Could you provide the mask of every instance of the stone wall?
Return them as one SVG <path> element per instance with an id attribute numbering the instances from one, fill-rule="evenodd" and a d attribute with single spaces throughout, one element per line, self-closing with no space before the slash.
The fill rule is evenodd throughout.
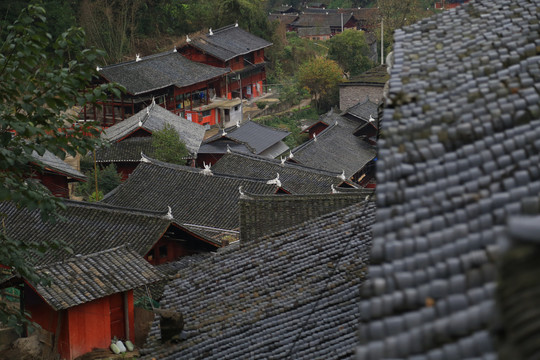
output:
<path id="1" fill-rule="evenodd" d="M 367 96 L 373 102 L 378 103 L 382 99 L 383 95 L 383 87 L 375 86 L 350 85 L 346 86 L 340 86 L 339 90 L 340 102 L 339 107 L 341 111 L 343 111 L 361 102 L 365 101 Z"/>

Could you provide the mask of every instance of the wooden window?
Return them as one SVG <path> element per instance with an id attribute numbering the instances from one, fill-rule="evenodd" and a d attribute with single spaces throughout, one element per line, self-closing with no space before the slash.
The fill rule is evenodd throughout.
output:
<path id="1" fill-rule="evenodd" d="M 167 246 L 160 246 L 159 249 L 159 254 L 160 258 L 164 258 L 167 257 L 168 253 Z"/>

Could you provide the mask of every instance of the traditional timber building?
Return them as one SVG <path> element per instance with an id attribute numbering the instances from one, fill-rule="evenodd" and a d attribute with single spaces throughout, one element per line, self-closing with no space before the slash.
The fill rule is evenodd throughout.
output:
<path id="1" fill-rule="evenodd" d="M 221 83 L 221 93 L 226 93 L 229 100 L 236 97 L 249 99 L 257 97 L 263 94 L 263 86 L 266 80 L 264 49 L 273 44 L 240 28 L 235 24 L 215 30 L 210 29 L 207 34 L 195 36 L 191 40 L 188 36 L 185 44 L 179 50 L 185 57 L 193 61 L 223 68 L 230 68 L 231 72 L 227 74 L 225 81 Z"/>

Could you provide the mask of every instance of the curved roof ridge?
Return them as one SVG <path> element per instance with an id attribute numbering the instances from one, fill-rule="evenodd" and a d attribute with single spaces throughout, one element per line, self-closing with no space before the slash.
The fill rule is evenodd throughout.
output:
<path id="1" fill-rule="evenodd" d="M 200 174 L 203 176 L 208 176 L 201 173 L 203 169 L 169 163 L 154 159 L 144 156 L 150 161 L 146 162 L 142 162 L 139 166 L 145 164 L 150 165 L 154 165 L 159 167 L 166 168 L 179 171 L 183 171 Z M 221 178 L 237 180 L 244 180 L 248 181 L 257 182 L 257 183 L 262 182 L 266 183 L 267 179 L 257 179 L 231 175 L 225 174 L 215 173 L 215 171 L 212 175 Z"/>
<path id="2" fill-rule="evenodd" d="M 64 202 L 66 205 L 85 208 L 107 211 L 111 211 L 128 212 L 137 215 L 153 217 L 162 217 L 168 214 L 168 210 L 166 205 L 164 211 L 159 211 L 149 210 L 138 208 L 126 207 L 108 204 L 109 203 L 95 202 L 86 202 L 66 199 Z M 112 191 L 107 194 L 108 196 Z"/>
<path id="3" fill-rule="evenodd" d="M 137 62 L 136 58 L 135 60 L 130 60 L 101 67 L 101 70 L 106 69 L 108 69 L 116 67 L 134 63 L 143 61 L 157 58 L 163 56 L 169 55 L 176 52 L 173 50 L 168 50 L 168 51 L 152 54 L 142 57 L 141 56 Z M 99 70 L 98 73 L 100 72 Z"/>
<path id="4" fill-rule="evenodd" d="M 237 151 L 231 149 L 230 151 L 233 155 L 246 157 L 250 158 L 254 158 L 263 162 L 267 162 L 279 165 L 287 166 L 293 168 L 298 168 L 303 169 L 317 173 L 330 176 L 334 176 L 338 177 L 342 174 L 339 172 L 335 172 L 317 168 L 312 167 L 302 164 L 298 163 L 286 162 L 282 164 L 281 160 L 264 157 L 260 156 L 260 155 L 244 153 Z M 226 156 L 227 154 L 223 155 Z"/>
<path id="5" fill-rule="evenodd" d="M 291 150 L 293 154 L 298 151 L 301 150 L 310 145 L 318 139 L 327 134 L 332 129 L 339 125 L 335 123 L 330 125 L 322 131 L 317 135 L 316 134 L 316 138 L 312 138 L 302 144 Z"/>
<path id="6" fill-rule="evenodd" d="M 113 253 L 121 249 L 125 251 L 131 251 L 136 254 L 138 253 L 131 248 L 129 243 L 125 243 L 120 245 L 110 248 L 99 250 L 99 251 L 86 254 L 74 254 L 70 257 L 65 259 L 49 263 L 39 265 L 35 267 L 36 270 L 49 268 L 58 264 L 65 264 L 69 262 L 79 261 L 81 259 L 90 258 L 94 257 L 98 255 L 109 253 Z"/>

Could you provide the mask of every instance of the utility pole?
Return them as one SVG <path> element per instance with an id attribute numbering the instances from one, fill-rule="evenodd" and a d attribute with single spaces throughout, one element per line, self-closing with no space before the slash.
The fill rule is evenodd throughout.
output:
<path id="1" fill-rule="evenodd" d="M 383 24 L 383 20 L 381 17 L 381 65 L 384 65 L 384 39 L 383 35 L 384 33 Z"/>

